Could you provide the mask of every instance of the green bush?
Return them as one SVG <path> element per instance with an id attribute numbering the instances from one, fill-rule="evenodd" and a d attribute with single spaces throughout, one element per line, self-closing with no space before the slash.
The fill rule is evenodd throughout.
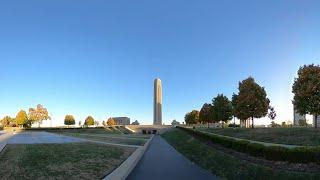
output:
<path id="1" fill-rule="evenodd" d="M 287 159 L 291 162 L 301 162 L 305 163 L 310 162 L 314 162 L 315 159 L 319 164 L 320 160 L 320 147 L 296 147 L 298 148 L 293 148 L 288 150 Z"/>
<path id="2" fill-rule="evenodd" d="M 266 159 L 273 160 L 282 161 L 286 161 L 288 156 L 287 157 L 288 152 L 288 148 L 283 147 L 279 146 L 269 146 L 264 148 L 264 156 Z"/>
<path id="3" fill-rule="evenodd" d="M 247 148 L 247 147 L 250 143 L 250 142 L 245 140 L 241 140 L 239 141 L 234 141 L 233 146 L 232 144 L 232 149 L 234 149 L 241 152 L 246 152 Z"/>
<path id="4" fill-rule="evenodd" d="M 246 148 L 246 152 L 251 155 L 254 156 L 258 156 L 263 157 L 264 155 L 266 146 L 262 145 L 263 144 L 253 143 L 248 143 Z"/>
<path id="5" fill-rule="evenodd" d="M 231 138 L 216 135 L 212 134 L 191 129 L 180 127 L 176 127 L 198 137 L 208 140 L 214 143 L 219 144 L 227 148 L 233 149 L 237 151 L 246 153 L 253 156 L 262 157 L 269 160 L 280 161 L 286 161 L 298 163 L 302 163 L 315 162 L 320 163 L 320 146 L 316 147 L 298 147 L 289 149 L 285 147 L 279 146 L 266 146 L 262 144 L 256 143 L 252 143 L 248 141 L 244 140 L 238 140 Z"/>

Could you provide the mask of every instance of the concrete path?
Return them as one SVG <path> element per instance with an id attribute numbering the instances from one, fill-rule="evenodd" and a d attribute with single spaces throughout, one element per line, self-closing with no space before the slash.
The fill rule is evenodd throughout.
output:
<path id="1" fill-rule="evenodd" d="M 138 164 L 132 172 L 127 179 L 130 180 L 180 180 L 213 180 L 218 178 L 207 171 L 201 168 L 194 164 L 178 152 L 163 139 L 158 135 L 156 135 L 151 142 L 148 149 Z"/>
<path id="2" fill-rule="evenodd" d="M 83 140 L 79 140 L 81 139 L 71 137 L 58 135 L 56 134 L 45 132 L 21 132 L 16 134 L 9 139 L 7 143 L 10 144 L 41 144 L 60 143 L 65 143 L 80 142 Z"/>
<path id="3" fill-rule="evenodd" d="M 2 151 L 6 145 L 8 140 L 9 139 L 14 135 L 11 133 L 6 133 L 3 131 L 1 132 L 0 133 L 0 152 L 2 152 Z"/>

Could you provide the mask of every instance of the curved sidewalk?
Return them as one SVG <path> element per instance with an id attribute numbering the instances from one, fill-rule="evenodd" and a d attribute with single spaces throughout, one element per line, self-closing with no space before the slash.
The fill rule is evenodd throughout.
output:
<path id="1" fill-rule="evenodd" d="M 201 168 L 194 164 L 178 152 L 163 139 L 158 134 L 152 140 L 148 149 L 138 164 L 134 169 L 127 179 L 130 180 L 145 180 L 149 179 L 156 180 L 177 180 L 181 179 L 186 180 L 213 180 L 218 178 L 207 171 Z"/>

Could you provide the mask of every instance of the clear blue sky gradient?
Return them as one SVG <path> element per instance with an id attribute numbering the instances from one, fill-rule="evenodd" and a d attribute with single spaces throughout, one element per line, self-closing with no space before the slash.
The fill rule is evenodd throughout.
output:
<path id="1" fill-rule="evenodd" d="M 54 120 L 54 125 L 62 124 L 65 114 L 73 114 L 77 120 L 82 120 L 89 114 L 101 121 L 111 116 L 128 116 L 145 124 L 152 124 L 153 102 L 153 78 L 160 77 L 163 83 L 164 121 L 167 125 L 174 119 L 182 121 L 187 111 L 201 108 L 202 104 L 210 101 L 218 93 L 223 93 L 229 97 L 237 90 L 238 82 L 251 75 L 266 88 L 268 95 L 278 114 L 277 121 L 292 120 L 291 87 L 299 66 L 310 63 L 320 63 L 320 1 L 312 0 L 223 1 L 204 0 L 200 1 L 172 0 L 155 1 L 149 0 L 123 1 L 85 0 L 57 0 L 53 1 L 33 0 L 23 1 L 12 0 L 0 2 L 0 116 L 10 115 L 14 117 L 18 110 L 35 106 L 40 103 L 47 107 Z M 262 119 L 256 124 L 269 124 L 268 119 Z"/>

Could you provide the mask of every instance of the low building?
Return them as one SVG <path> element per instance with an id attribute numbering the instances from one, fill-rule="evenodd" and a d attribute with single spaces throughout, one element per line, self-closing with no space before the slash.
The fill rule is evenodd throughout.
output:
<path id="1" fill-rule="evenodd" d="M 316 120 L 315 116 L 313 116 L 313 123 L 315 126 L 315 121 L 317 121 L 317 127 L 320 127 L 320 115 L 319 117 L 318 115 Z"/>
<path id="2" fill-rule="evenodd" d="M 114 119 L 116 123 L 116 125 L 130 125 L 130 118 L 126 117 L 114 117 L 111 119 Z"/>
<path id="3" fill-rule="evenodd" d="M 299 120 L 304 121 L 306 121 L 306 115 L 302 115 L 297 112 L 295 108 L 293 109 L 294 115 L 294 123 L 293 121 L 294 126 L 299 126 Z"/>

